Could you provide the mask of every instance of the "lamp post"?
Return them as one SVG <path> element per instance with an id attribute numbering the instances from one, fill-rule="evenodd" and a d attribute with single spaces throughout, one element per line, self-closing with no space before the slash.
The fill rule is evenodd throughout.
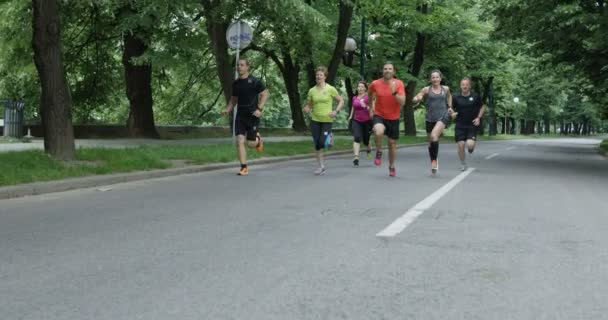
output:
<path id="1" fill-rule="evenodd" d="M 345 59 L 344 64 L 349 67 L 352 67 L 353 58 L 353 54 L 357 48 L 357 44 L 354 38 L 348 36 L 346 39 L 344 48 L 345 52 Z"/>
<path id="2" fill-rule="evenodd" d="M 509 134 L 508 127 L 508 111 L 509 110 L 505 109 L 505 135 Z M 513 100 L 514 103 L 517 104 L 520 102 L 519 97 L 514 97 Z"/>
<path id="3" fill-rule="evenodd" d="M 360 66 L 360 80 L 365 80 L 365 34 L 366 22 L 365 18 L 362 18 L 361 27 L 361 39 Z"/>
<path id="4" fill-rule="evenodd" d="M 349 36 L 346 38 L 344 50 L 347 54 L 351 54 L 356 50 L 357 46 L 355 39 Z"/>
<path id="5" fill-rule="evenodd" d="M 344 65 L 348 67 L 352 67 L 353 59 L 353 54 L 357 48 L 357 44 L 354 38 L 348 36 L 346 39 L 344 48 L 345 52 L 345 61 Z M 348 105 L 349 111 L 352 107 L 352 101 L 354 94 L 351 86 L 351 82 L 350 77 L 346 77 L 346 87 L 348 92 L 348 96 L 349 100 Z"/>

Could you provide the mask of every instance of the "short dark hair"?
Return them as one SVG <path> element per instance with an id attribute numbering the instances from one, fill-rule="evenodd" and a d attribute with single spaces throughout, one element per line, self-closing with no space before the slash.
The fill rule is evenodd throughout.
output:
<path id="1" fill-rule="evenodd" d="M 390 64 L 393 68 L 395 71 L 396 69 L 395 64 L 391 61 L 387 61 L 382 65 L 385 66 Z"/>
<path id="2" fill-rule="evenodd" d="M 238 61 L 244 61 L 247 66 L 250 66 L 250 64 L 249 60 L 245 57 L 239 57 Z"/>

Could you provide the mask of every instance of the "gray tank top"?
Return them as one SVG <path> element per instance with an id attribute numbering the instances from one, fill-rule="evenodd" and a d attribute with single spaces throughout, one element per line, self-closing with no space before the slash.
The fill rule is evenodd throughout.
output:
<path id="1" fill-rule="evenodd" d="M 426 122 L 436 122 L 446 118 L 448 113 L 447 110 L 447 95 L 442 85 L 440 94 L 435 94 L 432 89 L 432 87 L 429 87 L 426 103 L 427 107 Z"/>

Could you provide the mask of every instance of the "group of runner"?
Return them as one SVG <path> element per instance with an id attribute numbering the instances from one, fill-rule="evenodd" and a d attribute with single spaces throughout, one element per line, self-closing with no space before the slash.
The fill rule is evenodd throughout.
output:
<path id="1" fill-rule="evenodd" d="M 382 78 L 375 80 L 369 85 L 361 80 L 357 85 L 357 95 L 353 97 L 351 111 L 349 117 L 351 131 L 353 135 L 354 166 L 359 166 L 359 157 L 362 143 L 365 147 L 368 159 L 372 157 L 371 136 L 375 137 L 376 150 L 374 164 L 379 167 L 382 163 L 384 135 L 388 138 L 388 162 L 389 176 L 396 176 L 395 166 L 399 133 L 401 109 L 406 99 L 404 83 L 395 77 L 395 67 L 391 62 L 384 64 Z M 416 106 L 426 99 L 426 130 L 429 144 L 428 148 L 432 174 L 437 174 L 439 166 L 438 162 L 439 140 L 448 124 L 455 119 L 455 139 L 458 145 L 458 152 L 462 172 L 468 168 L 465 159 L 465 145 L 470 155 L 474 152 L 477 130 L 485 109 L 480 97 L 471 92 L 471 79 L 467 77 L 463 78 L 460 83 L 461 92 L 453 97 L 449 88 L 441 84 L 443 76 L 439 70 L 433 70 L 430 74 L 431 85 L 424 87 L 412 100 Z M 259 122 L 269 92 L 260 80 L 249 73 L 250 64 L 246 58 L 241 58 L 236 66 L 240 77 L 232 84 L 232 96 L 223 114 L 228 114 L 238 105 L 234 121 L 238 158 L 241 164 L 239 175 L 248 175 L 246 147 L 255 148 L 260 153 L 263 149 L 263 142 L 258 130 Z M 309 90 L 303 112 L 311 114 L 310 127 L 318 165 L 314 173 L 319 176 L 326 173 L 324 150 L 331 146 L 333 137 L 331 132 L 334 119 L 344 106 L 344 101 L 336 88 L 325 82 L 328 75 L 327 67 L 318 67 L 315 71 L 316 85 Z"/>

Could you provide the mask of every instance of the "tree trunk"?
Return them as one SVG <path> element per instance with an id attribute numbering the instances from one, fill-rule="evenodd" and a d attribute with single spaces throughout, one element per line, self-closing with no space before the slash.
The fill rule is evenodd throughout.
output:
<path id="1" fill-rule="evenodd" d="M 557 129 L 558 127 L 557 122 L 555 119 L 553 122 L 554 134 L 555 134 L 559 133 L 556 131 L 558 131 Z"/>
<path id="2" fill-rule="evenodd" d="M 494 101 L 493 90 L 493 83 L 494 77 L 489 77 L 487 81 L 483 83 L 483 91 L 482 100 L 486 104 L 489 115 L 489 135 L 491 136 L 496 135 L 497 131 L 497 119 Z M 506 133 L 508 133 L 508 129 L 507 131 L 506 128 L 502 130 Z M 508 127 L 508 124 L 505 125 Z"/>
<path id="3" fill-rule="evenodd" d="M 303 114 L 299 89 L 299 76 L 300 68 L 299 64 L 293 62 L 291 56 L 287 52 L 283 52 L 283 63 L 284 69 L 282 73 L 290 103 L 290 107 L 293 121 L 292 128 L 296 131 L 305 132 L 307 129 Z"/>
<path id="4" fill-rule="evenodd" d="M 527 120 L 526 125 L 526 134 L 534 134 L 535 132 L 535 128 L 536 122 L 533 120 Z"/>
<path id="5" fill-rule="evenodd" d="M 417 82 L 412 80 L 407 83 L 406 88 L 406 99 L 405 104 L 403 108 L 403 114 L 404 130 L 405 130 L 404 134 L 407 136 L 416 136 L 417 132 L 416 128 L 414 108 L 413 98 L 416 93 Z"/>
<path id="6" fill-rule="evenodd" d="M 502 125 L 502 129 L 501 133 L 503 134 L 507 134 L 508 133 L 507 128 L 507 122 L 505 118 L 503 117 L 501 117 L 500 121 Z"/>
<path id="7" fill-rule="evenodd" d="M 511 124 L 509 128 L 509 133 L 511 134 L 515 134 L 516 132 L 516 119 L 511 117 L 508 119 Z"/>
<path id="8" fill-rule="evenodd" d="M 33 35 L 32 44 L 34 52 L 34 59 L 41 85 L 41 96 L 40 111 L 44 135 L 44 143 L 45 151 L 55 159 L 70 160 L 75 158 L 75 148 L 71 109 L 72 105 L 71 97 L 65 74 L 60 41 L 60 24 L 58 4 L 56 0 L 33 0 Z"/>
<path id="9" fill-rule="evenodd" d="M 314 63 L 311 57 L 311 61 L 309 61 L 306 65 L 306 72 L 308 85 L 309 89 L 310 87 L 314 87 L 316 84 L 316 77 L 315 72 L 316 66 L 315 68 Z"/>
<path id="10" fill-rule="evenodd" d="M 229 20 L 219 17 L 219 8 L 221 4 L 221 0 L 201 0 L 204 11 L 206 31 L 210 40 L 210 44 L 211 50 L 215 59 L 217 73 L 224 95 L 227 104 L 232 94 L 232 84 L 234 80 L 234 70 L 232 66 L 230 56 L 228 52 L 228 43 L 226 39 L 226 32 L 229 26 Z"/>
<path id="11" fill-rule="evenodd" d="M 526 120 L 524 119 L 520 119 L 520 134 L 524 135 L 525 133 L 526 135 Z"/>
<path id="12" fill-rule="evenodd" d="M 403 117 L 405 132 L 405 136 L 416 136 L 416 126 L 414 113 L 413 98 L 416 93 L 417 86 L 417 82 L 413 80 L 407 82 L 406 93 L 406 101 L 403 109 Z M 424 33 L 417 32 L 416 37 L 416 44 L 414 50 L 414 56 L 409 72 L 414 77 L 418 77 L 420 73 L 424 60 L 425 46 L 427 37 Z M 428 14 L 428 4 L 423 4 L 416 9 L 423 14 Z"/>
<path id="13" fill-rule="evenodd" d="M 347 108 L 346 113 L 349 114 L 352 108 L 352 103 L 353 97 L 357 94 L 355 89 L 353 89 L 351 77 L 346 77 L 344 80 L 347 93 L 348 97 L 348 101 L 344 104 Z"/>
<path id="14" fill-rule="evenodd" d="M 339 19 L 337 29 L 337 36 L 334 49 L 333 54 L 328 66 L 328 73 L 327 82 L 333 85 L 335 80 L 342 56 L 344 55 L 344 49 L 346 40 L 351 23 L 353 14 L 354 4 L 355 1 L 349 1 L 341 0 L 339 3 Z"/>
<path id="15" fill-rule="evenodd" d="M 159 135 L 155 127 L 153 111 L 153 103 L 151 82 L 152 80 L 152 66 L 148 63 L 141 65 L 135 65 L 132 60 L 144 54 L 148 47 L 144 40 L 141 37 L 144 32 L 140 31 L 132 30 L 129 32 L 125 32 L 123 39 L 124 43 L 124 48 L 122 61 L 125 71 L 126 92 L 130 105 L 129 116 L 127 122 L 127 130 L 130 137 L 138 137 L 159 138 Z M 130 10 L 128 7 L 124 10 Z"/>
<path id="16" fill-rule="evenodd" d="M 582 129 L 582 134 L 584 135 L 588 135 L 588 122 L 589 124 L 588 120 L 585 119 L 583 122 Z"/>

